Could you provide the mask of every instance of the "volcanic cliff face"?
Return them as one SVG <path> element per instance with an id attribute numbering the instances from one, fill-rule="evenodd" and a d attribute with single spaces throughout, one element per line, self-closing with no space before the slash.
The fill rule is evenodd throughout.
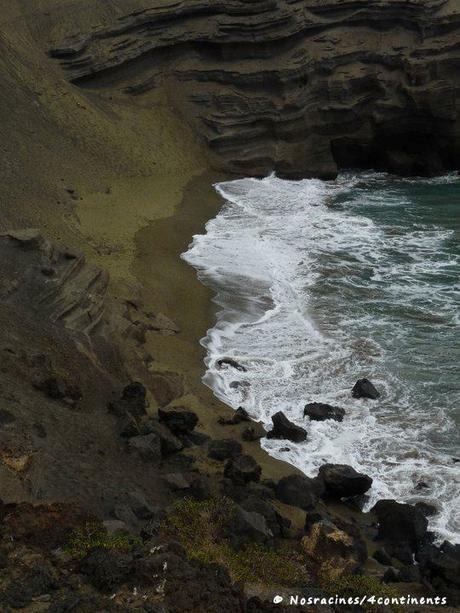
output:
<path id="1" fill-rule="evenodd" d="M 220 0 L 142 1 L 133 12 L 131 3 L 116 3 L 120 17 L 97 24 L 89 31 L 69 31 L 68 38 L 56 40 L 48 52 L 60 62 L 68 80 L 83 88 L 119 87 L 128 96 L 138 96 L 152 89 L 163 87 L 176 111 L 185 118 L 209 147 L 214 165 L 237 172 L 260 175 L 273 171 L 288 177 L 334 177 L 338 167 L 352 166 L 381 168 L 405 174 L 433 174 L 458 168 L 460 157 L 460 128 L 457 120 L 460 85 L 460 10 L 455 0 Z"/>

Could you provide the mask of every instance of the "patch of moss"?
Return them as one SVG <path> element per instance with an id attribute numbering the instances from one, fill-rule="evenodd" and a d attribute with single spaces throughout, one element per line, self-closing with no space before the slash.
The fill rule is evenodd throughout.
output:
<path id="1" fill-rule="evenodd" d="M 72 556 L 81 558 L 85 556 L 92 550 L 98 548 L 122 551 L 129 551 L 138 545 L 142 545 L 142 539 L 131 535 L 121 534 L 108 534 L 104 528 L 99 524 L 95 522 L 93 523 L 89 522 L 83 526 L 75 529 L 70 536 L 67 544 L 66 549 Z"/>
<path id="2" fill-rule="evenodd" d="M 172 531 L 181 541 L 189 558 L 198 560 L 204 563 L 218 563 L 227 568 L 233 581 L 260 583 L 271 585 L 291 586 L 305 584 L 309 578 L 305 564 L 305 559 L 299 550 L 270 549 L 260 544 L 250 544 L 238 551 L 231 546 L 227 530 L 235 510 L 235 503 L 227 498 L 223 497 L 202 501 L 186 499 L 176 504 L 165 525 L 166 531 Z"/>
<path id="3" fill-rule="evenodd" d="M 362 610 L 366 613 L 375 613 L 382 611 L 383 607 L 387 611 L 393 611 L 393 613 L 404 613 L 404 607 L 397 603 L 393 603 L 391 599 L 397 599 L 400 594 L 395 590 L 375 577 L 356 575 L 344 576 L 331 581 L 322 581 L 321 583 L 324 590 L 334 596 L 359 598 L 361 600 L 365 595 L 369 598 L 362 606 Z M 379 598 L 389 599 L 389 605 L 378 604 Z"/>

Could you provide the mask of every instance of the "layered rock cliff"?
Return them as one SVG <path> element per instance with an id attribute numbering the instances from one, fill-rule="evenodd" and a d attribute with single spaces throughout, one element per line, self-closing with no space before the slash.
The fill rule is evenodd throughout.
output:
<path id="1" fill-rule="evenodd" d="M 131 3 L 117 3 L 118 17 L 77 32 L 69 25 L 67 38 L 61 36 L 50 45 L 49 54 L 60 62 L 67 79 L 83 88 L 117 87 L 128 96 L 139 96 L 149 90 L 163 88 L 168 94 L 170 103 L 208 145 L 214 165 L 240 173 L 261 175 L 273 171 L 289 177 L 334 177 L 338 168 L 351 166 L 380 168 L 403 174 L 435 174 L 460 166 L 460 126 L 458 120 L 460 81 L 460 10 L 455 0 L 193 0 L 149 2 L 143 0 L 134 11 Z"/>

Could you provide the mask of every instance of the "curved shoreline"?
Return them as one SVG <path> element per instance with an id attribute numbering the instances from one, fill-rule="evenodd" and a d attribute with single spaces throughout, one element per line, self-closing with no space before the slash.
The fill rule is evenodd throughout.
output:
<path id="1" fill-rule="evenodd" d="M 155 371 L 176 372 L 184 379 L 185 395 L 175 400 L 197 413 L 204 433 L 214 438 L 235 437 L 239 429 L 218 424 L 218 418 L 230 419 L 234 413 L 233 409 L 216 397 L 211 389 L 202 383 L 202 377 L 205 371 L 204 359 L 206 352 L 200 341 L 214 324 L 218 306 L 212 300 L 214 292 L 200 282 L 193 267 L 180 258 L 196 234 L 202 232 L 207 222 L 217 214 L 223 202 L 212 185 L 218 181 L 232 177 L 213 172 L 207 172 L 191 180 L 185 188 L 183 198 L 171 216 L 151 222 L 136 234 L 136 251 L 133 272 L 136 277 L 143 280 L 142 301 L 156 312 L 163 312 L 179 326 L 181 332 L 174 336 L 147 335 L 145 349 L 154 357 Z M 257 442 L 243 442 L 243 449 L 257 460 L 267 477 L 275 479 L 300 471 L 292 465 L 270 456 Z"/>
<path id="2" fill-rule="evenodd" d="M 229 203 L 234 202 L 232 192 L 245 198 L 234 201 L 239 204 L 210 221 L 207 234 L 198 236 L 184 258 L 195 268 L 198 277 L 205 286 L 213 288 L 213 300 L 217 305 L 217 316 L 214 326 L 200 342 L 208 351 L 205 361 L 207 370 L 204 381 L 222 401 L 236 409 L 241 403 L 254 419 L 263 419 L 267 428 L 271 422 L 271 414 L 280 408 L 299 426 L 305 426 L 298 411 L 299 394 L 295 395 L 296 407 L 291 406 L 290 392 L 284 395 L 278 385 L 273 388 L 268 379 L 274 372 L 271 365 L 291 354 L 283 344 L 273 346 L 268 342 L 259 322 L 267 320 L 258 309 L 261 303 L 261 296 L 268 291 L 264 284 L 270 275 L 263 265 L 272 252 L 273 245 L 266 251 L 252 250 L 249 243 L 254 241 L 253 215 L 258 229 L 257 209 L 243 188 L 246 180 L 227 184 L 229 191 Z M 307 448 L 289 445 L 289 441 L 281 441 L 276 447 L 263 445 L 273 457 L 303 468 L 308 476 L 315 476 L 320 464 L 327 462 L 340 462 L 370 474 L 375 480 L 368 508 L 380 498 L 392 498 L 414 504 L 418 502 L 437 505 L 436 492 L 442 502 L 431 528 L 437 532 L 439 543 L 445 538 L 457 543 L 458 537 L 455 532 L 454 494 L 443 496 L 444 486 L 455 474 L 455 467 L 438 452 L 437 460 L 424 455 L 418 466 L 411 467 L 410 462 L 401 460 L 398 471 L 389 474 L 387 480 L 381 472 L 381 461 L 385 466 L 385 458 L 365 451 L 352 453 L 344 434 L 334 449 L 335 431 L 327 430 L 332 440 L 321 446 L 322 436 L 314 422 L 309 429 L 312 437 Z M 331 385 L 321 384 L 318 391 L 315 387 L 315 379 L 310 380 L 304 391 L 308 390 L 304 403 L 309 399 L 349 407 L 349 418 L 338 431 L 350 434 L 354 419 L 369 407 L 353 406 L 345 380 L 337 375 Z M 231 370 L 222 373 L 215 362 L 224 355 L 249 368 L 247 375 Z M 425 473 L 431 486 L 425 493 L 412 489 Z M 262 190 L 260 194 L 264 213 L 270 214 L 270 195 Z M 396 457 L 404 458 L 404 452 L 411 447 L 400 443 L 392 446 Z M 248 396 L 237 392 L 237 382 L 252 386 Z M 364 430 L 360 440 L 373 439 L 372 428 Z M 246 338 L 253 339 L 259 351 L 253 352 Z M 273 233 L 280 240 L 280 229 L 274 220 Z M 370 365 L 366 362 L 357 374 L 363 376 Z M 265 382 L 270 391 L 267 396 L 259 381 Z M 337 383 L 341 391 L 340 400 L 334 396 Z M 283 388 L 288 389 L 290 385 L 288 377 L 284 382 Z M 388 405 L 388 389 L 382 409 Z M 264 338 L 261 348 L 257 344 L 257 338 Z M 237 265 L 232 261 L 231 253 L 235 254 Z M 413 398 L 420 398 L 412 387 Z M 309 352 L 310 342 L 302 354 Z M 291 275 L 287 270 L 284 279 Z M 349 452 L 341 453 L 342 447 Z M 275 338 L 280 338 L 274 329 Z M 275 397 L 278 403 L 270 402 Z M 248 264 L 254 259 L 254 266 Z M 259 368 L 261 359 L 264 365 Z M 249 217 L 245 214 L 248 207 Z M 326 362 L 329 358 L 323 355 Z"/>

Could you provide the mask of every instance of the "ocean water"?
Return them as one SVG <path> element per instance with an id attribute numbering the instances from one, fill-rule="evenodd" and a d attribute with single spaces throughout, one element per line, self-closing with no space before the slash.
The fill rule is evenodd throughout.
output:
<path id="1" fill-rule="evenodd" d="M 460 457 L 460 180 L 456 174 L 434 179 L 400 179 L 381 173 L 347 173 L 328 183 L 318 180 L 286 181 L 271 176 L 262 180 L 244 179 L 215 185 L 225 202 L 217 217 L 207 223 L 205 234 L 196 236 L 183 258 L 196 268 L 200 280 L 214 290 L 219 310 L 216 323 L 201 342 L 207 349 L 205 382 L 222 401 L 235 408 L 242 406 L 269 427 L 272 414 L 280 410 L 308 431 L 308 441 L 300 444 L 265 439 L 263 445 L 272 455 L 292 463 L 312 477 L 325 462 L 349 464 L 374 478 L 369 507 L 382 497 L 413 503 L 424 500 L 439 510 L 429 523 L 440 539 L 460 541 L 460 464 L 454 461 Z M 303 416 L 304 404 L 316 401 L 342 406 L 346 411 L 344 422 L 311 422 Z M 368 377 L 382 393 L 378 401 L 353 399 L 350 392 L 357 378 Z M 217 360 L 231 357 L 246 368 L 244 373 L 230 366 L 218 368 Z"/>

